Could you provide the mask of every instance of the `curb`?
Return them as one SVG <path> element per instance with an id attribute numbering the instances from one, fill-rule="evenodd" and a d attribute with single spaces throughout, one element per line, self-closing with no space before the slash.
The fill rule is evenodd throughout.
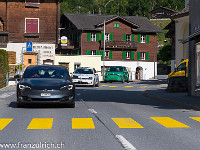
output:
<path id="1" fill-rule="evenodd" d="M 170 104 L 172 104 L 183 107 L 188 109 L 192 109 L 198 111 L 200 111 L 200 106 L 197 106 L 188 104 L 175 101 L 170 99 L 158 97 L 157 96 L 153 96 L 153 95 L 145 91 L 145 92 L 142 93 L 142 95 L 143 95 L 150 98 L 158 101 L 163 102 Z"/>
<path id="2" fill-rule="evenodd" d="M 15 85 L 10 85 L 2 88 L 0 88 L 0 92 L 1 91 L 8 88 L 12 86 L 17 86 Z"/>

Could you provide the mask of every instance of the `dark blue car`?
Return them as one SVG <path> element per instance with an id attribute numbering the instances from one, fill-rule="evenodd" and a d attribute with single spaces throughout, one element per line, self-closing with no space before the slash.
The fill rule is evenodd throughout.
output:
<path id="1" fill-rule="evenodd" d="M 75 87 L 74 83 L 72 83 L 69 73 L 66 67 L 60 66 L 47 66 L 41 65 L 43 66 L 36 65 L 38 66 L 31 66 L 27 67 L 23 75 L 22 81 L 17 84 L 17 103 L 18 107 L 22 107 L 26 104 L 35 103 L 57 103 L 69 106 L 73 108 L 75 107 Z"/>

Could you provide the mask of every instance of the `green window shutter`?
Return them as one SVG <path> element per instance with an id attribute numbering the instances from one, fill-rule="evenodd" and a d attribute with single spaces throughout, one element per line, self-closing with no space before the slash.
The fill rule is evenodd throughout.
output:
<path id="1" fill-rule="evenodd" d="M 104 51 L 101 51 L 101 59 L 104 59 Z"/>
<path id="2" fill-rule="evenodd" d="M 141 34 L 138 34 L 137 37 L 138 43 L 140 43 L 141 38 Z"/>
<path id="3" fill-rule="evenodd" d="M 87 33 L 87 41 L 91 41 L 91 33 Z"/>
<path id="4" fill-rule="evenodd" d="M 90 50 L 87 50 L 87 55 L 90 55 Z"/>
<path id="5" fill-rule="evenodd" d="M 149 60 L 149 52 L 146 52 L 146 60 Z"/>
<path id="6" fill-rule="evenodd" d="M 118 22 L 117 24 L 117 28 L 119 28 L 120 27 Z"/>
<path id="7" fill-rule="evenodd" d="M 132 34 L 132 41 L 134 41 L 134 34 Z"/>
<path id="8" fill-rule="evenodd" d="M 137 60 L 140 60 L 140 52 L 137 52 Z"/>
<path id="9" fill-rule="evenodd" d="M 149 43 L 149 35 L 146 35 L 146 43 Z"/>
<path id="10" fill-rule="evenodd" d="M 96 50 L 96 55 L 99 55 L 99 50 Z"/>
<path id="11" fill-rule="evenodd" d="M 113 57 L 113 53 L 114 52 L 110 51 L 109 59 L 112 59 Z"/>
<path id="12" fill-rule="evenodd" d="M 126 41 L 126 34 L 123 34 L 123 41 Z"/>
<path id="13" fill-rule="evenodd" d="M 104 38 L 104 33 L 101 33 L 101 39 L 103 42 Z"/>
<path id="14" fill-rule="evenodd" d="M 122 59 L 126 59 L 126 51 L 123 51 L 122 54 Z"/>
<path id="15" fill-rule="evenodd" d="M 80 55 L 79 49 L 77 52 L 77 55 Z"/>
<path id="16" fill-rule="evenodd" d="M 99 33 L 97 33 L 97 42 L 99 42 Z"/>
<path id="17" fill-rule="evenodd" d="M 113 41 L 113 33 L 110 33 L 110 41 Z"/>
<path id="18" fill-rule="evenodd" d="M 117 28 L 117 23 L 114 23 L 114 28 Z"/>
<path id="19" fill-rule="evenodd" d="M 131 59 L 134 59 L 134 51 L 131 51 Z"/>

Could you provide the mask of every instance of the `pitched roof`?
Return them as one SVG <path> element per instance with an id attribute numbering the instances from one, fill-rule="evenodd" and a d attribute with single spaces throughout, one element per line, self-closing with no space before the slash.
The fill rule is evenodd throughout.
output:
<path id="1" fill-rule="evenodd" d="M 171 19 L 174 19 L 186 16 L 189 16 L 189 5 L 187 5 L 183 10 L 179 12 L 172 15 Z"/>
<path id="2" fill-rule="evenodd" d="M 152 23 L 149 19 L 145 17 L 129 16 L 123 16 L 109 15 L 85 14 L 79 14 L 65 13 L 64 16 L 70 20 L 76 27 L 79 30 L 102 30 L 101 26 L 103 26 L 104 19 L 108 22 L 117 19 L 121 19 L 133 25 L 136 29 L 133 30 L 133 32 L 145 32 L 154 33 L 163 32 L 163 31 Z"/>
<path id="3" fill-rule="evenodd" d="M 178 12 L 174 10 L 166 7 L 161 7 L 163 6 L 160 7 L 155 9 L 149 12 L 157 11 L 155 10 L 161 9 L 159 8 L 165 9 L 172 12 L 176 13 Z"/>

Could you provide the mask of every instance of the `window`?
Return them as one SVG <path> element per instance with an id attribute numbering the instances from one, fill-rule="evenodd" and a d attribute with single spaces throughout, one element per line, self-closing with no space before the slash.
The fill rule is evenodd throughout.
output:
<path id="1" fill-rule="evenodd" d="M 110 35 L 111 34 L 107 33 L 105 35 L 105 40 L 108 41 L 110 40 Z"/>
<path id="2" fill-rule="evenodd" d="M 146 41 L 146 36 L 145 35 L 141 35 L 141 43 L 145 43 Z"/>
<path id="3" fill-rule="evenodd" d="M 119 28 L 119 23 L 114 23 L 114 28 Z"/>
<path id="4" fill-rule="evenodd" d="M 79 66 L 80 68 L 80 64 L 77 63 L 77 65 L 75 62 L 74 66 L 74 70 L 78 68 Z"/>
<path id="5" fill-rule="evenodd" d="M 131 41 L 131 35 L 127 34 L 126 35 L 126 41 Z"/>
<path id="6" fill-rule="evenodd" d="M 145 52 L 141 52 L 140 54 L 140 58 L 141 60 L 145 60 L 145 55 L 146 57 L 145 53 L 146 54 Z"/>
<path id="7" fill-rule="evenodd" d="M 91 33 L 91 41 L 96 41 L 96 34 L 95 33 Z"/>
<path id="8" fill-rule="evenodd" d="M 32 59 L 28 59 L 28 63 L 31 64 L 32 63 Z"/>
<path id="9" fill-rule="evenodd" d="M 126 59 L 130 59 L 130 55 L 131 57 L 130 52 L 130 51 L 126 51 Z"/>
<path id="10" fill-rule="evenodd" d="M 105 57 L 108 58 L 109 58 L 110 51 L 109 53 L 109 51 L 105 51 Z"/>
<path id="11" fill-rule="evenodd" d="M 90 52 L 91 55 L 96 55 L 96 50 L 91 50 L 91 54 Z"/>
<path id="12" fill-rule="evenodd" d="M 180 64 L 177 68 L 177 71 L 181 71 L 186 69 L 186 63 L 184 63 Z"/>
<path id="13" fill-rule="evenodd" d="M 26 3 L 39 3 L 39 0 L 26 0 Z"/>
<path id="14" fill-rule="evenodd" d="M 25 33 L 39 33 L 39 19 L 35 18 L 26 18 L 25 21 Z"/>

